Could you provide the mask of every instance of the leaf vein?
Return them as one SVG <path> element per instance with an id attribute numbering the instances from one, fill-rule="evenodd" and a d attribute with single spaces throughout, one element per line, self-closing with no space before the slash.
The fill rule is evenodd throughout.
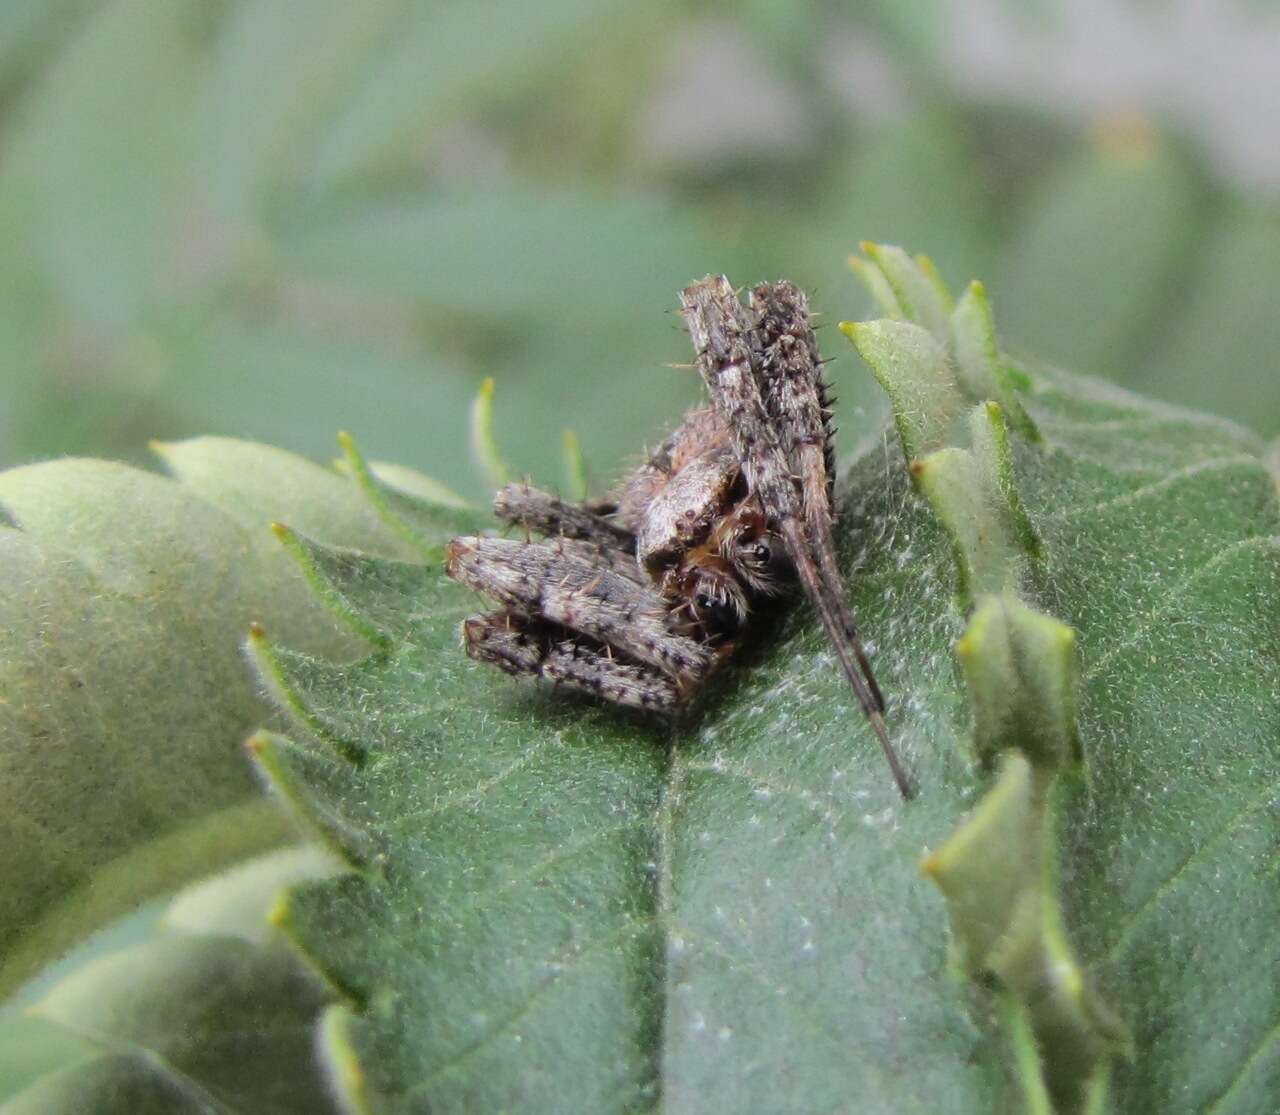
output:
<path id="1" fill-rule="evenodd" d="M 1245 1059 L 1220 1094 L 1204 1110 L 1204 1115 L 1212 1115 L 1219 1111 L 1246 1078 L 1254 1066 L 1262 1059 L 1269 1047 L 1280 1038 L 1280 1021 L 1263 1034 L 1251 1053 Z"/>
<path id="2" fill-rule="evenodd" d="M 527 866 L 517 874 L 488 884 L 467 893 L 463 899 L 450 905 L 451 915 L 481 906 L 499 894 L 528 882 L 551 869 L 574 858 L 608 837 L 625 829 L 645 824 L 647 819 L 641 817 L 629 817 L 619 823 L 589 832 L 585 838 L 559 845 L 555 852 Z"/>
<path id="3" fill-rule="evenodd" d="M 632 933 L 654 925 L 656 920 L 651 917 L 628 918 L 620 931 L 599 938 L 586 947 L 571 953 L 561 953 L 565 959 L 552 962 L 560 966 L 550 977 L 532 991 L 515 1010 L 482 1034 L 473 1042 L 437 1066 L 401 1094 L 406 1099 L 418 1095 L 442 1078 L 455 1071 L 485 1050 L 527 1016 L 553 991 L 563 986 L 568 979 L 585 971 L 585 960 L 592 959 Z"/>
<path id="4" fill-rule="evenodd" d="M 483 780 L 469 789 L 444 796 L 428 807 L 408 813 L 397 819 L 392 831 L 400 831 L 409 825 L 418 823 L 466 804 L 479 805 L 489 793 L 547 749 L 549 742 L 562 743 L 558 732 L 549 737 L 544 737 L 512 763 L 487 780 Z"/>
<path id="5" fill-rule="evenodd" d="M 1235 454 L 1227 456 L 1207 459 L 1171 472 L 1159 479 L 1117 496 L 1094 504 L 1070 507 L 1037 517 L 1039 521 L 1058 522 L 1139 502 L 1189 479 L 1195 478 L 1205 472 L 1224 470 L 1239 466 L 1248 466 L 1266 476 L 1262 464 L 1257 458 L 1246 454 Z"/>
<path id="6" fill-rule="evenodd" d="M 1082 683 L 1086 684 L 1096 679 L 1104 666 L 1120 653 L 1141 639 L 1144 635 L 1194 583 L 1230 557 L 1251 548 L 1265 546 L 1280 547 L 1280 535 L 1254 536 L 1224 546 L 1169 590 L 1161 604 L 1154 608 L 1134 625 L 1128 633 L 1090 665 L 1089 669 L 1082 676 Z"/>
<path id="7" fill-rule="evenodd" d="M 1101 963 L 1110 960 L 1123 946 L 1130 937 L 1135 926 L 1175 887 L 1182 876 L 1232 832 L 1253 813 L 1267 804 L 1280 793 L 1280 780 L 1267 786 L 1262 792 L 1253 797 L 1198 846 L 1189 853 L 1172 873 L 1136 908 L 1122 924 L 1114 941 L 1100 952 L 1091 963 Z"/>
<path id="8" fill-rule="evenodd" d="M 818 796 L 814 792 L 775 782 L 759 774 L 740 764 L 729 764 L 719 760 L 713 761 L 696 761 L 687 763 L 687 769 L 718 774 L 744 781 L 763 793 L 771 796 L 775 795 L 792 800 L 813 812 L 824 815 L 828 812 L 818 800 L 812 800 Z"/>

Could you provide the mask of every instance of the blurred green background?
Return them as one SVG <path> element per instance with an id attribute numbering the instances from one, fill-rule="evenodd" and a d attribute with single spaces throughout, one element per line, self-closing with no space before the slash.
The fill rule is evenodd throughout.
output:
<path id="1" fill-rule="evenodd" d="M 495 376 L 497 436 L 515 470 L 558 481 L 561 428 L 576 428 L 598 480 L 675 417 L 697 386 L 691 373 L 662 367 L 689 357 L 671 308 L 680 285 L 713 270 L 743 283 L 784 274 L 808 286 L 829 322 L 870 310 L 844 259 L 865 238 L 930 252 L 951 284 L 985 277 L 1008 345 L 1170 400 L 1216 411 L 1271 435 L 1279 430 L 1280 279 L 1280 19 L 1273 5 L 1241 0 L 1220 3 L 813 0 L 705 3 L 604 0 L 4 0 L 0 16 L 0 466 L 69 452 L 145 460 L 147 440 L 211 432 L 261 439 L 326 460 L 337 428 L 350 429 L 369 453 L 420 467 L 474 497 L 483 493 L 466 454 L 465 411 L 483 376 Z M 868 430 L 879 400 L 846 344 L 829 330 L 847 435 Z"/>
<path id="2" fill-rule="evenodd" d="M 561 430 L 577 430 L 598 484 L 671 421 L 697 392 L 687 342 L 671 309 L 682 284 L 716 270 L 744 283 L 784 275 L 805 284 L 828 322 L 873 312 L 844 260 L 866 238 L 930 253 L 951 285 L 984 277 L 1007 345 L 1171 401 L 1225 414 L 1270 437 L 1280 430 L 1280 10 L 1263 0 L 646 0 L 0 0 L 0 467 L 61 454 L 93 454 L 152 464 L 146 442 L 212 432 L 258 439 L 328 460 L 337 429 L 351 429 L 369 455 L 410 463 L 478 499 L 486 494 L 467 453 L 466 410 L 485 376 L 495 377 L 497 438 L 510 465 L 554 485 L 561 480 Z M 0 1099 L 46 1068 L 82 1056 L 87 1045 L 10 1007 L 0 1014 Z M 842 337 L 826 331 L 847 445 L 878 421 L 880 395 Z M 18 1007 L 76 963 L 150 932 L 155 906 L 88 946 L 18 1000 Z"/>

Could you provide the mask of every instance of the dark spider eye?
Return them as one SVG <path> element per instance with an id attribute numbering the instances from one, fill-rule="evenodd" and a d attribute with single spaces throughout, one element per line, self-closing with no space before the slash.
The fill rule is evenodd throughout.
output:
<path id="1" fill-rule="evenodd" d="M 756 577 L 774 581 L 783 579 L 788 575 L 790 564 L 786 549 L 779 538 L 769 533 L 742 542 L 738 551 L 738 562 L 744 566 L 747 577 Z"/>
<path id="2" fill-rule="evenodd" d="M 729 601 L 716 598 L 704 592 L 697 592 L 694 597 L 694 606 L 698 619 L 711 635 L 732 635 L 739 629 L 740 618 L 736 610 Z"/>

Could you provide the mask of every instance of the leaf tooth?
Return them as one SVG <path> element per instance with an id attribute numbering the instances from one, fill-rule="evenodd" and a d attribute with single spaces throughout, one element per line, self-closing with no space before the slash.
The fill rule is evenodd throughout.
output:
<path id="1" fill-rule="evenodd" d="M 373 948 L 332 955 L 325 951 L 321 938 L 325 925 L 318 926 L 313 917 L 316 910 L 327 905 L 352 905 L 367 899 L 371 889 L 366 878 L 357 872 L 349 872 L 328 879 L 302 882 L 286 887 L 277 898 L 268 915 L 271 926 L 286 937 L 314 974 L 353 1011 L 363 1012 L 369 1009 L 374 996 L 370 959 Z M 350 929 L 333 923 L 331 927 L 339 930 Z"/>
<path id="2" fill-rule="evenodd" d="M 386 859 L 379 842 L 372 831 L 338 809 L 326 785 L 352 776 L 350 771 L 312 749 L 270 732 L 258 732 L 245 745 L 252 758 L 273 786 L 308 824 L 351 866 L 363 869 L 381 869 Z"/>
<path id="3" fill-rule="evenodd" d="M 303 537 L 282 522 L 271 522 L 270 529 L 297 563 L 312 588 L 331 612 L 357 635 L 376 646 L 385 648 L 389 643 L 388 633 L 369 620 L 366 615 L 353 606 L 349 598 L 339 590 L 334 577 L 328 575 L 318 558 L 319 544 Z"/>
<path id="4" fill-rule="evenodd" d="M 246 656 L 262 683 L 276 703 L 293 717 L 298 725 L 332 748 L 335 753 L 354 766 L 360 766 L 365 760 L 368 751 L 363 744 L 342 734 L 328 719 L 320 715 L 308 700 L 298 681 L 298 664 L 321 666 L 320 660 L 282 649 L 272 642 L 261 624 L 256 622 L 251 625 L 244 647 Z"/>
<path id="5" fill-rule="evenodd" d="M 884 314 L 889 318 L 902 320 L 907 317 L 893 289 L 878 266 L 853 254 L 846 259 L 849 267 L 868 289 Z"/>
<path id="6" fill-rule="evenodd" d="M 838 328 L 852 341 L 893 404 L 895 421 L 907 459 L 912 460 L 953 443 L 955 436 L 953 428 L 967 410 L 970 403 L 957 384 L 950 359 L 942 343 L 926 329 L 909 321 L 880 320 L 868 322 L 841 322 Z"/>
<path id="7" fill-rule="evenodd" d="M 344 431 L 338 434 L 338 441 L 342 454 L 340 469 L 349 475 L 383 521 L 409 543 L 428 561 L 442 561 L 443 545 L 452 535 L 472 531 L 479 520 L 474 510 L 425 499 L 410 490 L 380 478 L 361 453 L 353 437 Z"/>
<path id="8" fill-rule="evenodd" d="M 562 433 L 562 453 L 566 492 L 570 500 L 585 501 L 588 497 L 589 492 L 587 466 L 578 435 L 573 429 L 565 429 Z"/>
<path id="9" fill-rule="evenodd" d="M 510 482 L 511 474 L 499 452 L 493 426 L 493 401 L 495 394 L 495 379 L 491 376 L 484 379 L 472 404 L 470 416 L 470 441 L 473 458 L 489 488 L 498 489 Z"/>
<path id="10" fill-rule="evenodd" d="M 299 566 L 312 588 L 337 618 L 380 651 L 389 651 L 395 641 L 410 635 L 420 625 L 424 616 L 435 611 L 441 603 L 439 595 L 446 582 L 439 566 L 364 554 L 356 550 L 325 544 L 281 524 L 272 524 L 273 531 Z"/>
<path id="11" fill-rule="evenodd" d="M 876 266 L 891 289 L 905 318 L 928 330 L 940 344 L 950 345 L 950 295 L 933 265 L 929 261 L 927 270 L 914 260 L 901 247 L 864 241 L 860 245 L 861 250 Z"/>
<path id="12" fill-rule="evenodd" d="M 326 1009 L 321 1017 L 317 1039 L 317 1049 L 330 1091 L 347 1115 L 372 1115 L 375 1105 L 369 1089 L 369 1081 L 363 1069 L 354 1038 L 354 1031 L 360 1020 L 359 1015 L 345 1004 L 334 1004 Z"/>
<path id="13" fill-rule="evenodd" d="M 974 399 L 988 398 L 997 401 L 1006 413 L 1010 424 L 1029 440 L 1035 442 L 1041 440 L 1039 428 L 1020 402 L 1014 374 L 999 350 L 992 308 L 983 283 L 975 279 L 970 282 L 959 302 L 950 312 L 951 346 L 959 379 L 966 392 Z"/>

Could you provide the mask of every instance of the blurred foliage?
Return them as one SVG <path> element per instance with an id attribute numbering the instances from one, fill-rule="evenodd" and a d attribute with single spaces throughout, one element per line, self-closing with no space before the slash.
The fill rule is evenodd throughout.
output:
<path id="1" fill-rule="evenodd" d="M 271 924 L 269 915 L 283 886 L 326 877 L 342 865 L 318 848 L 298 846 L 256 858 L 181 891 L 167 906 L 149 906 L 100 934 L 43 973 L 14 1003 L 27 1009 L 21 1017 L 10 1007 L 0 1017 L 0 1111 L 3 1115 L 108 1112 L 266 1111 L 320 1114 L 334 1110 L 311 1054 L 315 1015 L 333 996 Z"/>
<path id="2" fill-rule="evenodd" d="M 815 304 L 834 319 L 866 308 L 843 262 L 861 238 L 928 245 L 951 283 L 986 274 L 1010 345 L 1245 420 L 1263 434 L 1280 430 L 1280 378 L 1266 372 L 1278 336 L 1271 304 L 1280 274 L 1280 212 L 1270 199 L 1240 196 L 1193 152 L 1139 116 L 1117 115 L 1081 132 L 1064 119 L 1013 104 L 961 103 L 947 88 L 938 56 L 954 6 L 839 0 L 624 4 L 619 0 L 476 1 L 427 5 L 387 0 L 10 0 L 0 13 L 0 233 L 8 249 L 0 287 L 0 465 L 71 452 L 142 459 L 144 441 L 206 432 L 251 437 L 323 457 L 337 427 L 353 428 L 372 452 L 412 463 L 472 496 L 481 494 L 464 454 L 466 404 L 485 375 L 496 378 L 495 423 L 512 467 L 558 481 L 561 427 L 576 428 L 596 480 L 672 418 L 696 389 L 692 376 L 660 366 L 688 358 L 670 307 L 681 283 L 713 270 L 745 281 L 785 273 L 816 290 Z M 868 378 L 835 366 L 847 406 L 876 405 Z M 1210 245 L 1193 267 L 1189 250 Z"/>
<path id="3" fill-rule="evenodd" d="M 4 0 L 0 27 L 0 467 L 71 452 L 149 463 L 146 442 L 208 432 L 257 438 L 322 459 L 331 455 L 334 429 L 354 429 L 373 455 L 409 462 L 473 497 L 483 494 L 466 454 L 467 406 L 485 376 L 496 378 L 496 433 L 513 468 L 560 482 L 562 426 L 577 430 L 596 485 L 695 394 L 693 375 L 661 366 L 689 358 L 672 308 L 677 287 L 711 270 L 745 281 L 785 273 L 812 288 L 830 321 L 868 308 L 843 259 L 864 237 L 929 247 L 952 285 L 985 274 L 1010 345 L 1244 421 L 1268 436 L 1280 429 L 1280 378 L 1270 369 L 1279 343 L 1280 206 L 1226 184 L 1198 152 L 1140 117 L 1120 114 L 1083 129 L 1063 117 L 1011 103 L 964 103 L 947 88 L 937 57 L 948 33 L 941 2 L 907 5 L 884 0 L 660 0 L 640 6 L 613 0 L 459 0 L 431 5 L 390 0 Z M 89 1046 L 46 1020 L 22 1019 L 0 1014 L 0 1097 L 51 1066 L 88 1056 Z M 184 502 L 207 501 L 237 529 L 271 515 L 204 465 L 241 449 L 193 442 L 164 452 Z M 169 543 L 137 516 L 155 504 L 68 488 L 68 495 L 138 536 L 139 559 Z M 850 436 L 872 425 L 857 410 L 881 406 L 869 376 L 851 372 L 847 346 L 828 338 Z M 311 506 L 312 482 L 261 455 L 241 463 L 272 480 L 295 525 Z M 375 544 L 374 528 L 353 516 L 335 542 Z M 260 709 L 247 684 L 220 696 L 247 709 L 237 726 Z M 239 620 L 217 659 L 234 668 Z M 94 608 L 127 611 L 129 602 L 93 593 Z M 226 783 L 237 793 L 252 788 L 242 771 Z M 1026 0 L 1048 20 L 1052 0 Z M 213 743 L 238 744 L 240 726 Z M 14 623 L 13 641 L 38 630 Z"/>

